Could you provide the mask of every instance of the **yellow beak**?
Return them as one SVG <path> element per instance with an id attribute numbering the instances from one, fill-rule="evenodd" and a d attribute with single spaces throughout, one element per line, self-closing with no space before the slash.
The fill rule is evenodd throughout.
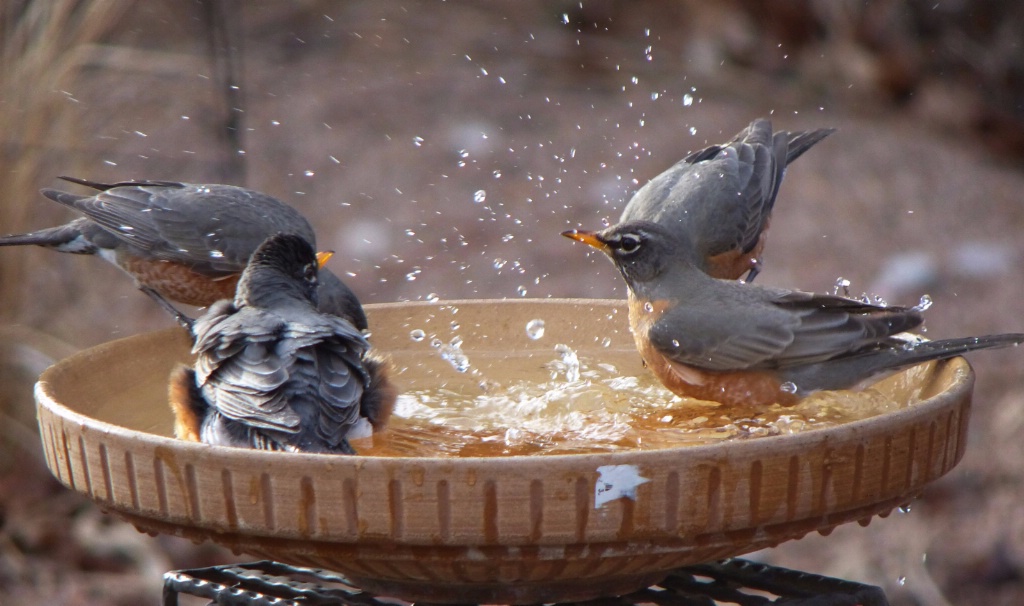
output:
<path id="1" fill-rule="evenodd" d="M 322 268 L 334 254 L 334 251 L 327 251 L 323 252 L 318 252 L 316 255 L 318 266 L 320 268 Z"/>
<path id="2" fill-rule="evenodd" d="M 573 229 L 561 232 L 561 235 L 566 237 L 583 243 L 598 249 L 608 254 L 610 247 L 598 237 L 597 232 Z"/>

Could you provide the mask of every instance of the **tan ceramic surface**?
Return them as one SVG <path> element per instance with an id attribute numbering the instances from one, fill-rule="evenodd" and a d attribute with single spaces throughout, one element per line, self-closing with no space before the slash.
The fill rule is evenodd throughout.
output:
<path id="1" fill-rule="evenodd" d="M 520 603 L 577 599 L 635 588 L 654 582 L 674 567 L 743 553 L 888 511 L 914 497 L 926 484 L 952 469 L 963 453 L 974 373 L 962 358 L 934 366 L 926 378 L 927 401 L 881 417 L 807 433 L 668 450 L 537 457 L 400 459 L 282 454 L 208 446 L 169 439 L 171 420 L 165 407 L 164 382 L 174 362 L 189 360 L 184 332 L 172 328 L 108 343 L 68 358 L 44 372 L 37 386 L 38 413 L 47 463 L 58 479 L 144 530 L 212 540 L 245 554 L 341 571 L 366 589 L 407 599 Z M 522 356 L 536 350 L 549 360 L 552 343 L 565 343 L 598 356 L 602 338 L 612 337 L 611 349 L 632 347 L 623 302 L 596 300 L 521 300 L 369 305 L 376 346 L 395 353 L 401 367 L 412 363 L 445 364 L 408 336 L 415 327 L 448 341 L 455 320 L 468 355 L 499 351 Z M 601 503 L 595 498 L 607 488 L 599 479 L 617 464 L 645 479 L 634 495 Z M 540 342 L 527 339 L 523 326 L 532 318 L 545 318 L 547 335 Z"/>

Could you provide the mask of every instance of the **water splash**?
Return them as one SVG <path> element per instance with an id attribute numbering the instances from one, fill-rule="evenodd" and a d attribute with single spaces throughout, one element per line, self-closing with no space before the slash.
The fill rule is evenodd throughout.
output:
<path id="1" fill-rule="evenodd" d="M 462 341 L 461 337 L 455 337 L 446 345 L 438 339 L 433 340 L 438 344 L 435 346 L 439 351 L 439 355 L 453 367 L 458 373 L 465 373 L 469 371 L 471 367 L 469 359 L 461 349 Z"/>
<path id="2" fill-rule="evenodd" d="M 554 348 L 556 352 L 560 354 L 561 360 L 554 365 L 565 375 L 566 381 L 573 382 L 580 380 L 580 363 L 576 353 L 570 346 L 563 344 L 557 344 Z"/>

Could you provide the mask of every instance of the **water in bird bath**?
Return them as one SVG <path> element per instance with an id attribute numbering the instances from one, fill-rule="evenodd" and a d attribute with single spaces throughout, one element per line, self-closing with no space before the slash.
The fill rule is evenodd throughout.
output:
<path id="1" fill-rule="evenodd" d="M 766 409 L 744 409 L 674 396 L 640 367 L 635 349 L 605 349 L 599 356 L 579 355 L 563 344 L 546 353 L 534 351 L 512 355 L 502 352 L 472 351 L 458 371 L 452 367 L 402 353 L 394 357 L 403 389 L 387 432 L 370 439 L 352 442 L 361 455 L 373 456 L 485 456 L 540 455 L 658 449 L 794 433 L 856 421 L 910 406 L 921 400 L 929 365 L 918 367 L 885 380 L 865 390 L 816 393 L 792 407 L 772 406 Z M 450 348 L 436 357 L 450 361 Z"/>

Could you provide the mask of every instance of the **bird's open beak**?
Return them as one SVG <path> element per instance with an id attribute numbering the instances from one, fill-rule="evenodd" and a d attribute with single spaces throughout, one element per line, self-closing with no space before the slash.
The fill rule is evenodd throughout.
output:
<path id="1" fill-rule="evenodd" d="M 597 232 L 573 229 L 561 232 L 561 235 L 586 244 L 602 251 L 608 253 L 610 249 L 606 243 L 599 237 Z"/>
<path id="2" fill-rule="evenodd" d="M 335 254 L 334 251 L 317 252 L 316 254 L 318 269 L 324 267 L 330 258 Z"/>

